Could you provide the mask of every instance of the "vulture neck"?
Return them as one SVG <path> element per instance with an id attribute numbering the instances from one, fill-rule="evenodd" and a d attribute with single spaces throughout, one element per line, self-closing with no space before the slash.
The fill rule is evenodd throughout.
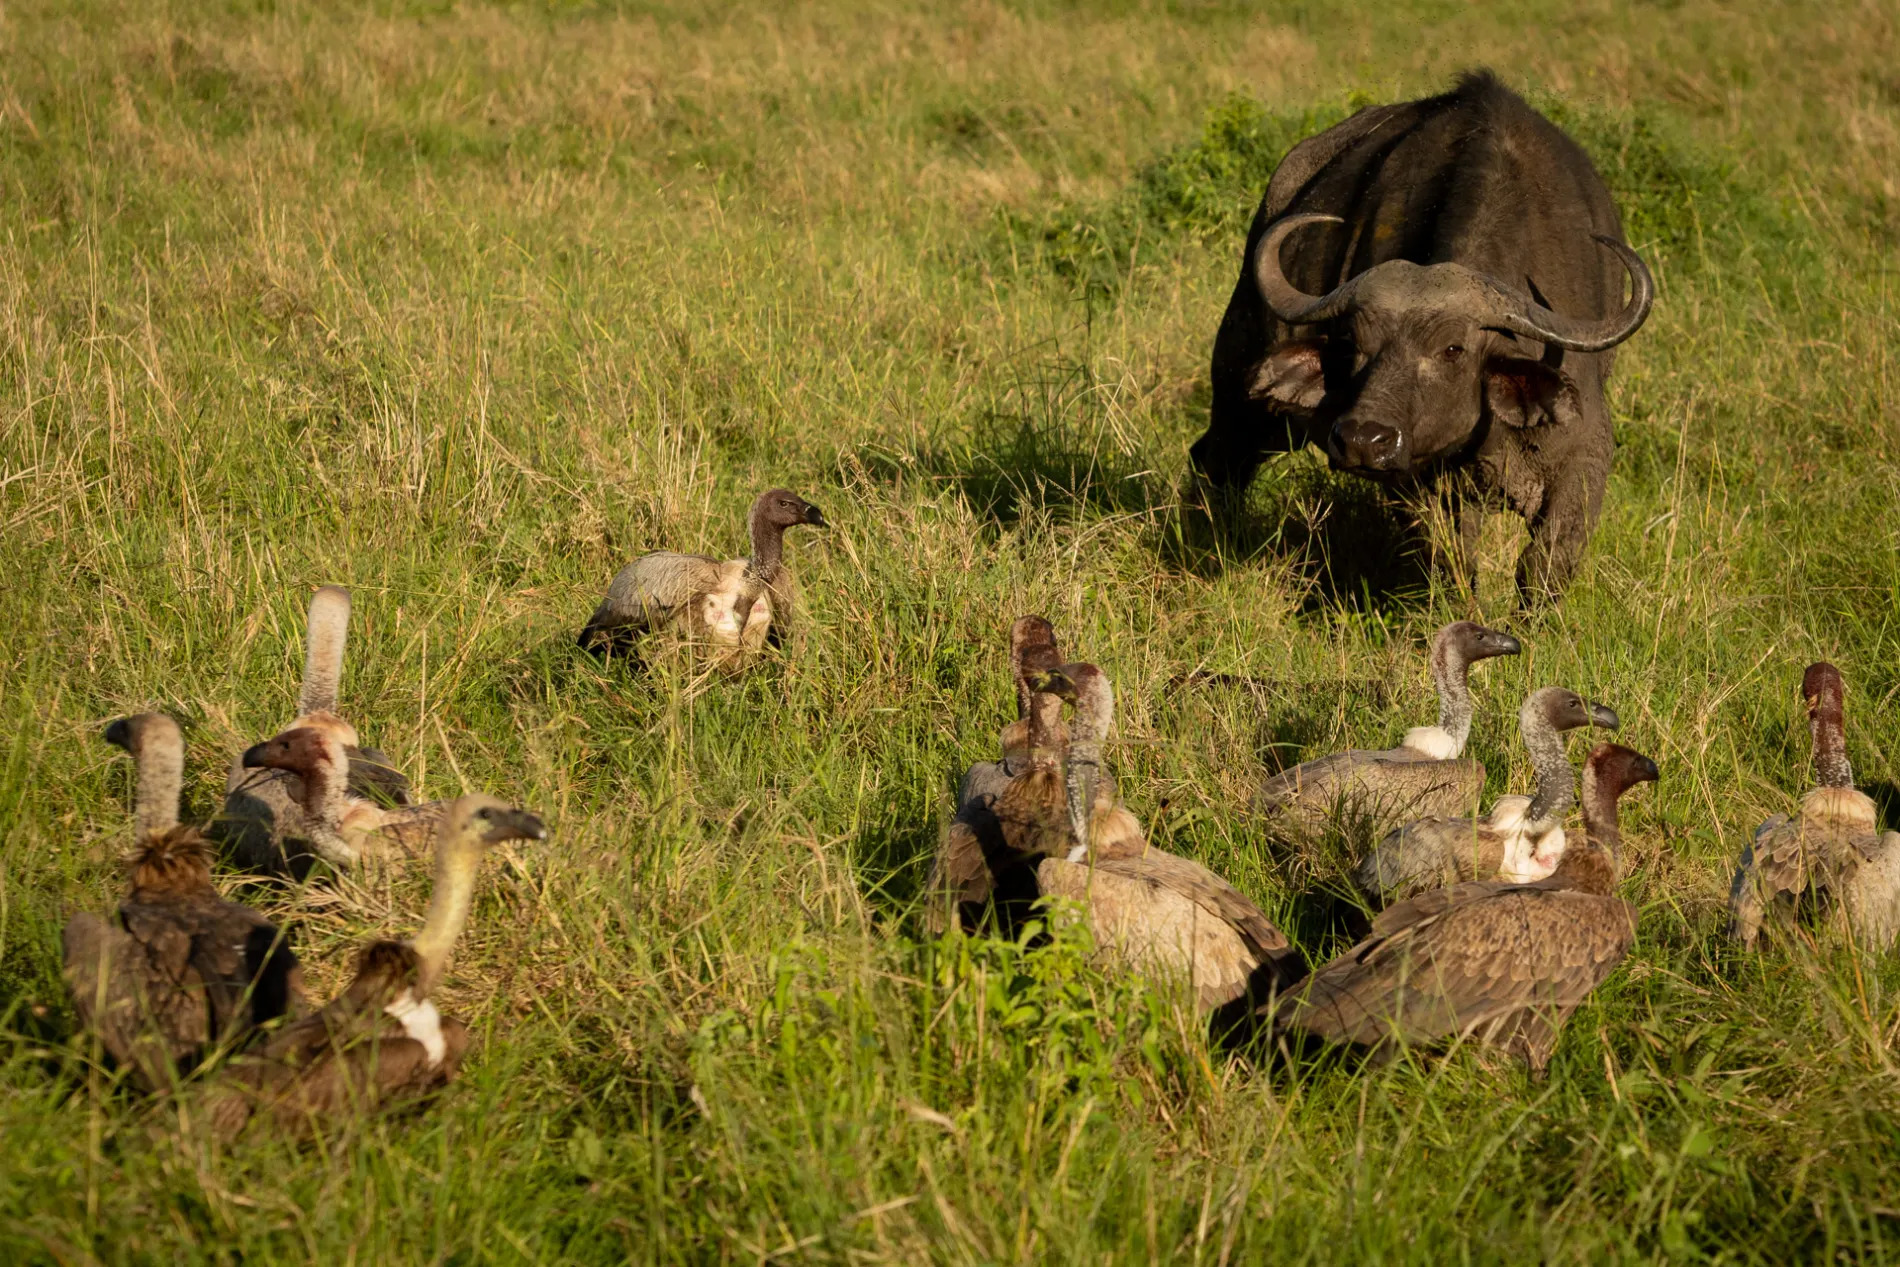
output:
<path id="1" fill-rule="evenodd" d="M 1846 754 L 1842 710 L 1838 697 L 1823 697 L 1808 709 L 1813 749 L 1813 762 L 1818 787 L 1851 788 L 1854 782 L 1851 764 Z"/>
<path id="2" fill-rule="evenodd" d="M 1569 762 L 1562 733 L 1554 728 L 1534 699 L 1527 702 L 1520 714 L 1520 727 L 1524 744 L 1531 757 L 1536 777 L 1536 791 L 1524 816 L 1527 829 L 1539 832 L 1559 824 L 1575 800 L 1575 773 Z"/>
<path id="3" fill-rule="evenodd" d="M 417 999 L 426 998 L 443 971 L 448 957 L 468 920 L 483 849 L 466 829 L 457 830 L 445 824 L 437 848 L 434 886 L 424 924 L 411 943 L 418 961 Z"/>
<path id="4" fill-rule="evenodd" d="M 343 856 L 354 854 L 344 839 L 342 829 L 346 810 L 349 761 L 342 739 L 326 734 L 321 759 L 300 772 L 304 787 L 304 807 L 308 830 Z"/>
<path id="5" fill-rule="evenodd" d="M 756 581 L 770 577 L 781 566 L 785 528 L 771 519 L 764 497 L 754 503 L 749 516 L 751 552 L 746 571 L 748 578 Z"/>
<path id="6" fill-rule="evenodd" d="M 1095 812 L 1095 800 L 1101 777 L 1102 745 L 1112 723 L 1113 713 L 1112 687 L 1098 670 L 1084 674 L 1076 684 L 1075 717 L 1066 753 L 1065 792 L 1075 847 L 1086 850 L 1091 842 L 1091 826 Z"/>
<path id="7" fill-rule="evenodd" d="M 1029 769 L 1054 769 L 1061 757 L 1058 735 L 1062 702 L 1058 696 L 1046 693 L 1033 693 L 1030 699 L 1027 716 L 1027 741 L 1026 764 Z"/>
<path id="8" fill-rule="evenodd" d="M 167 831 L 178 824 L 183 782 L 184 758 L 182 736 L 174 731 L 151 735 L 140 745 L 136 761 L 135 824 L 141 839 Z"/>
<path id="9" fill-rule="evenodd" d="M 306 658 L 298 712 L 300 716 L 335 710 L 344 658 L 350 608 L 349 593 L 337 586 L 323 586 L 312 597 L 308 612 Z"/>
<path id="10" fill-rule="evenodd" d="M 1453 742 L 1452 758 L 1461 755 L 1470 734 L 1473 709 L 1468 683 L 1469 663 L 1462 651 L 1448 639 L 1441 639 L 1433 647 L 1431 659 L 1432 674 L 1439 698 L 1438 728 L 1450 736 Z"/>
<path id="11" fill-rule="evenodd" d="M 1582 814 L 1587 842 L 1606 853 L 1613 867 L 1619 859 L 1621 844 L 1619 802 L 1623 789 L 1601 778 L 1594 762 L 1585 766 L 1582 783 Z"/>

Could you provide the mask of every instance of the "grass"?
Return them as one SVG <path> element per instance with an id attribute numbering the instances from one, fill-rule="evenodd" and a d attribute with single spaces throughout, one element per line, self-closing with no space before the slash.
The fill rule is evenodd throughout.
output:
<path id="1" fill-rule="evenodd" d="M 1727 875 L 1742 841 L 1805 783 L 1798 673 L 1824 655 L 1848 674 L 1850 751 L 1864 785 L 1900 783 L 1896 395 L 1900 39 L 1887 5 L 1541 2 L 1507 15 L 1444 3 L 980 3 L 948 13 L 891 0 L 772 5 L 26 1 L 0 13 L 0 989 L 0 1255 L 17 1262 L 1153 1261 L 1893 1259 L 1900 1256 L 1900 966 L 1819 942 L 1742 957 L 1719 936 Z M 1289 1073 L 1211 1049 L 1169 999 L 1095 971 L 1075 931 L 1040 949 L 921 934 L 914 901 L 962 766 L 988 753 L 1011 707 L 1001 641 L 1011 615 L 1041 609 L 1118 683 L 1122 786 L 1158 842 L 1208 861 L 1324 953 L 1335 944 L 1298 899 L 1345 865 L 1339 853 L 1270 851 L 1241 811 L 1262 769 L 1349 742 L 1386 743 L 1430 710 L 1422 639 L 1451 614 L 1507 618 L 1518 529 L 1498 518 L 1485 537 L 1478 600 L 1360 585 L 1341 553 L 1380 513 L 1307 455 L 1276 463 L 1254 495 L 1259 530 L 1239 556 L 1196 558 L 1171 536 L 1186 447 L 1204 419 L 1206 357 L 1264 176 L 1287 145 L 1362 103 L 1418 94 L 1488 62 L 1592 148 L 1660 282 L 1661 299 L 1612 384 L 1620 447 L 1601 531 L 1565 608 L 1515 621 L 1527 655 L 1482 669 L 1476 746 L 1497 792 L 1526 778 L 1510 717 L 1527 686 L 1558 680 L 1612 703 L 1665 778 L 1634 799 L 1639 950 L 1569 1027 L 1547 1085 L 1466 1052 L 1368 1073 L 1330 1062 Z M 161 706 L 187 721 L 193 806 L 215 809 L 224 760 L 291 714 L 308 588 L 332 580 L 355 591 L 347 711 L 432 794 L 482 787 L 545 811 L 555 839 L 496 863 L 443 995 L 481 1044 L 462 1081 L 425 1117 L 345 1123 L 315 1148 L 256 1138 L 225 1154 L 184 1142 L 190 1099 L 142 1106 L 72 1043 L 55 948 L 65 915 L 112 902 L 130 784 L 98 731 L 110 716 Z M 837 526 L 792 542 L 809 614 L 790 651 L 737 683 L 599 669 L 569 643 L 612 569 L 648 545 L 737 549 L 742 508 L 768 482 L 806 493 Z M 268 896 L 326 991 L 362 937 L 414 927 L 427 885 L 395 874 L 342 902 L 325 889 Z M 1310 684 L 1269 692 L 1169 686 L 1195 670 Z"/>

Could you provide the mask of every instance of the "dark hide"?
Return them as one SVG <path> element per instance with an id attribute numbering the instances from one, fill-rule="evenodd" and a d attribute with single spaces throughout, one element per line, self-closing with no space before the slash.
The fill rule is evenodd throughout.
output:
<path id="1" fill-rule="evenodd" d="M 1294 148 L 1277 169 L 1252 223 L 1240 277 L 1214 343 L 1210 426 L 1190 451 L 1199 474 L 1217 494 L 1242 492 L 1266 455 L 1311 443 L 1326 449 L 1332 464 L 1412 494 L 1444 484 L 1457 499 L 1461 543 L 1473 540 L 1485 505 L 1505 506 L 1527 520 L 1532 540 L 1517 564 L 1524 599 L 1557 598 L 1572 577 L 1599 513 L 1614 442 L 1603 390 L 1614 352 L 1571 352 L 1495 326 L 1435 269 L 1414 270 L 1398 294 L 1362 295 L 1351 311 L 1316 324 L 1288 325 L 1269 310 L 1256 275 L 1258 249 L 1269 225 L 1287 215 L 1319 211 L 1345 221 L 1305 225 L 1288 238 L 1279 261 L 1287 282 L 1315 297 L 1385 261 L 1465 265 L 1565 316 L 1594 322 L 1623 310 L 1626 269 L 1592 234 L 1620 238 L 1619 214 L 1585 153 L 1565 134 L 1486 73 L 1466 76 L 1445 96 L 1369 109 Z"/>

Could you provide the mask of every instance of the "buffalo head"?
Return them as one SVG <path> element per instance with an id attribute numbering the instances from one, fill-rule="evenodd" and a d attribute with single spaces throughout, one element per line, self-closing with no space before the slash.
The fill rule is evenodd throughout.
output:
<path id="1" fill-rule="evenodd" d="M 1288 282 L 1280 266 L 1280 248 L 1290 234 L 1309 223 L 1340 222 L 1338 217 L 1309 213 L 1283 217 L 1267 231 L 1256 254 L 1256 280 L 1267 307 L 1286 324 L 1325 327 L 1319 335 L 1289 340 L 1271 349 L 1255 372 L 1249 394 L 1289 411 L 1331 421 L 1325 447 L 1335 468 L 1400 475 L 1462 448 L 1486 416 L 1511 428 L 1575 422 L 1579 407 L 1578 388 L 1553 351 L 1601 352 L 1630 337 L 1643 324 L 1653 300 L 1653 280 L 1640 258 L 1624 244 L 1599 234 L 1594 239 L 1621 259 L 1633 282 L 1631 297 L 1620 313 L 1599 322 L 1562 317 L 1530 295 L 1457 262 L 1423 265 L 1390 259 L 1350 278 L 1324 296 L 1307 295 Z M 1516 335 L 1542 342 L 1547 352 L 1543 360 L 1521 356 Z"/>

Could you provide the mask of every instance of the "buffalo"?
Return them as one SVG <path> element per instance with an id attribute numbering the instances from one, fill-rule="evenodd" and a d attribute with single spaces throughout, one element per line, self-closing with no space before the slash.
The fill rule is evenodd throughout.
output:
<path id="1" fill-rule="evenodd" d="M 1619 212 L 1589 158 L 1571 138 L 1487 73 L 1478 71 L 1441 96 L 1367 109 L 1294 147 L 1276 169 L 1250 226 L 1242 269 L 1214 343 L 1210 424 L 1190 453 L 1213 501 L 1243 492 L 1266 455 L 1310 443 L 1323 447 L 1334 469 L 1365 475 L 1408 496 L 1442 489 L 1458 523 L 1454 555 L 1466 576 L 1485 509 L 1507 509 L 1525 518 L 1531 537 L 1516 570 L 1525 602 L 1559 598 L 1575 571 L 1599 513 L 1612 458 L 1613 432 L 1604 392 L 1616 347 L 1642 327 L 1655 287 L 1641 259 L 1621 240 Z"/>

